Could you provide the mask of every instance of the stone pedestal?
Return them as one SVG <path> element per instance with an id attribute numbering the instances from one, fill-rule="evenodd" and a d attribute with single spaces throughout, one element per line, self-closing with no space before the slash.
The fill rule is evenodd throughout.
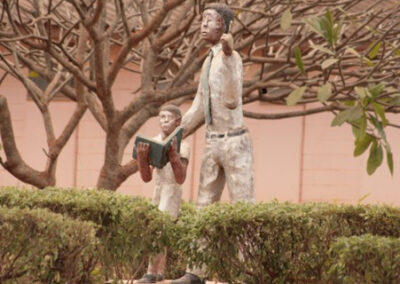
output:
<path id="1" fill-rule="evenodd" d="M 125 280 L 121 280 L 117 282 L 119 283 L 117 284 L 125 284 L 136 283 L 136 281 L 130 282 L 132 281 Z M 206 281 L 206 284 L 228 284 L 226 283 L 219 282 L 213 281 Z M 160 281 L 155 284 L 171 284 L 169 283 L 173 280 L 163 280 L 165 281 Z M 111 283 L 113 282 L 106 282 L 106 284 Z"/>
<path id="2" fill-rule="evenodd" d="M 206 284 L 225 284 L 225 283 L 213 281 L 206 281 Z M 155 283 L 158 284 L 170 284 L 171 280 L 166 280 L 164 281 Z"/>

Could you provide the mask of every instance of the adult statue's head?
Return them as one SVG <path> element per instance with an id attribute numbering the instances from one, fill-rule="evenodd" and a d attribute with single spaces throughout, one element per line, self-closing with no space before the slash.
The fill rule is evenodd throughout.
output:
<path id="1" fill-rule="evenodd" d="M 232 11 L 226 4 L 220 3 L 213 3 L 206 6 L 204 10 L 202 15 L 201 30 L 201 35 L 203 39 L 212 44 L 218 43 L 223 33 L 228 33 L 230 25 L 235 16 Z"/>

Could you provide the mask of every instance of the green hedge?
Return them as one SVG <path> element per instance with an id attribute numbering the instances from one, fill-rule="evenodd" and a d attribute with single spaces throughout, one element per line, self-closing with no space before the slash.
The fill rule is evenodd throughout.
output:
<path id="1" fill-rule="evenodd" d="M 97 280 L 92 272 L 98 259 L 96 253 L 98 241 L 95 235 L 95 227 L 93 223 L 75 220 L 41 209 L 30 210 L 26 209 L 0 207 L 0 283 L 18 283 L 22 279 L 27 283 L 90 283 Z"/>
<path id="2" fill-rule="evenodd" d="M 7 188 L 0 190 L 0 205 L 11 207 L 32 208 L 47 208 L 54 212 L 65 214 L 71 217 L 95 222 L 98 226 L 96 234 L 100 240 L 99 249 L 101 261 L 95 273 L 106 274 L 106 278 L 132 278 L 145 270 L 148 258 L 166 247 L 170 248 L 166 275 L 169 279 L 182 275 L 186 265 L 186 261 L 190 256 L 190 265 L 206 265 L 210 277 L 234 284 L 243 282 L 248 284 L 273 283 L 327 283 L 325 277 L 331 266 L 329 248 L 338 238 L 369 234 L 396 238 L 400 236 L 400 208 L 387 206 L 345 205 L 338 205 L 322 203 L 295 205 L 297 204 L 272 202 L 253 205 L 242 203 L 212 205 L 197 212 L 192 205 L 184 203 L 178 220 L 175 225 L 168 216 L 159 211 L 147 201 L 141 198 L 133 198 L 106 191 L 88 190 L 71 190 L 49 189 L 37 191 Z"/>
<path id="3" fill-rule="evenodd" d="M 181 277 L 185 273 L 187 266 L 189 257 L 184 250 L 181 249 L 181 241 L 187 238 L 187 228 L 184 226 L 182 221 L 179 221 L 177 225 L 174 226 L 173 236 L 171 238 L 167 255 L 167 261 L 164 275 L 166 279 L 173 279 Z M 194 204 L 183 201 L 182 202 L 179 215 L 178 220 L 184 219 L 187 223 L 192 221 L 197 213 Z"/>
<path id="4" fill-rule="evenodd" d="M 101 266 L 99 273 L 105 274 L 107 278 L 131 279 L 144 271 L 147 264 L 148 257 L 161 251 L 170 244 L 173 233 L 173 224 L 170 217 L 160 211 L 143 198 L 134 198 L 107 191 L 95 190 L 62 189 L 50 188 L 42 190 L 32 190 L 9 188 L 2 188 L 0 192 L 0 205 L 9 207 L 30 208 L 46 208 L 56 213 L 64 214 L 70 217 L 95 222 L 99 227 L 97 233 L 100 243 L 99 247 Z"/>
<path id="5" fill-rule="evenodd" d="M 326 281 L 339 284 L 362 283 L 368 284 L 375 283 L 396 284 L 400 283 L 400 239 L 376 236 L 368 235 L 348 237 L 349 238 L 340 238 L 332 244 L 329 261 L 327 265 L 328 269 L 326 276 Z"/>
<path id="6" fill-rule="evenodd" d="M 357 235 L 368 233 L 385 236 L 399 237 L 400 233 L 400 209 L 386 206 L 359 206 L 324 204 L 308 204 L 298 205 L 286 203 L 260 203 L 255 205 L 238 203 L 233 205 L 227 204 L 210 206 L 200 211 L 195 216 L 183 216 L 178 224 L 185 233 L 179 242 L 179 251 L 184 251 L 187 256 L 191 256 L 191 265 L 206 265 L 210 276 L 231 283 L 324 283 L 323 278 L 324 268 L 327 262 L 330 244 L 339 237 Z"/>

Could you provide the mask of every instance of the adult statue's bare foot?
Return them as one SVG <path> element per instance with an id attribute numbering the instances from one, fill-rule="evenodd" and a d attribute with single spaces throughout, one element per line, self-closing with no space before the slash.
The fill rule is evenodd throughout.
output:
<path id="1" fill-rule="evenodd" d="M 142 278 L 134 282 L 135 283 L 143 283 L 141 284 L 150 283 L 156 283 L 156 282 L 164 280 L 163 276 L 160 274 L 144 274 Z"/>
<path id="2" fill-rule="evenodd" d="M 186 273 L 184 276 L 178 279 L 174 280 L 171 281 L 171 284 L 205 284 L 205 280 L 200 278 L 200 277 L 194 274 L 190 273 Z"/>

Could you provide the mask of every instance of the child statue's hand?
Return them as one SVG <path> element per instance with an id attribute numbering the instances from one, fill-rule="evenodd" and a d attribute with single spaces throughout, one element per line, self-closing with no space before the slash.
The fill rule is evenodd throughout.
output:
<path id="1" fill-rule="evenodd" d="M 147 143 L 139 142 L 136 149 L 137 153 L 137 157 L 139 161 L 143 161 L 148 160 L 148 158 L 150 150 L 150 145 Z"/>
<path id="2" fill-rule="evenodd" d="M 178 153 L 177 150 L 177 142 L 176 137 L 174 137 L 169 148 L 167 153 L 170 161 L 175 160 L 180 158 Z"/>

